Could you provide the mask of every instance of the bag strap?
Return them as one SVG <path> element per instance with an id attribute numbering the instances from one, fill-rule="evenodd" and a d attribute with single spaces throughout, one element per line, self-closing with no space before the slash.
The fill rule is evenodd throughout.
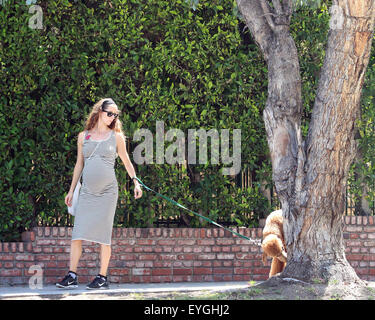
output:
<path id="1" fill-rule="evenodd" d="M 97 149 L 100 144 L 102 141 L 99 141 L 99 142 L 96 146 L 94 150 L 89 157 L 88 160 L 91 159 L 92 156 Z"/>
<path id="2" fill-rule="evenodd" d="M 97 149 L 100 144 L 102 141 L 98 141 L 100 142 L 98 143 L 93 151 L 87 160 L 91 159 L 92 156 Z M 83 173 L 83 170 L 82 170 L 79 178 L 78 181 L 80 181 Z"/>

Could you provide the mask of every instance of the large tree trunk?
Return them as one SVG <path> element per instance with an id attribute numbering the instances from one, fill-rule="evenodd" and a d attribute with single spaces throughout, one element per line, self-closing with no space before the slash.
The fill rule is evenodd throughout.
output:
<path id="1" fill-rule="evenodd" d="M 264 113 L 264 119 L 271 156 L 275 187 L 283 209 L 284 225 L 284 233 L 288 254 L 288 262 L 282 276 L 295 278 L 307 281 L 318 279 L 328 281 L 333 278 L 342 281 L 360 281 L 346 260 L 342 232 L 342 218 L 345 202 L 345 185 L 350 165 L 356 152 L 356 145 L 354 141 L 355 122 L 360 110 L 360 99 L 364 77 L 370 54 L 375 14 L 375 0 L 334 0 L 325 59 L 321 74 L 307 139 L 303 141 L 300 128 L 302 105 L 300 71 L 297 52 L 294 42 L 289 32 L 289 23 L 293 8 L 291 0 L 272 0 L 272 8 L 267 0 L 237 0 L 238 7 L 244 18 L 268 65 L 268 97 Z"/>

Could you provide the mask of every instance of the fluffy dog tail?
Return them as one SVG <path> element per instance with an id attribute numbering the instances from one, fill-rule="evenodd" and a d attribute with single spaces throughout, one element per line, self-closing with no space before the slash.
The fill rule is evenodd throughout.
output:
<path id="1" fill-rule="evenodd" d="M 264 267 L 267 263 L 267 256 L 265 252 L 263 252 L 262 259 L 262 260 Z"/>

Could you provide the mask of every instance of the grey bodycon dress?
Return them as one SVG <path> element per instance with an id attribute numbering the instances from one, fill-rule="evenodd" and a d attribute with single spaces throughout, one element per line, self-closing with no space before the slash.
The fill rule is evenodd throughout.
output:
<path id="1" fill-rule="evenodd" d="M 82 173 L 82 184 L 79 193 L 72 235 L 72 240 L 84 240 L 110 245 L 112 236 L 113 222 L 117 204 L 118 196 L 118 183 L 115 174 L 114 166 L 115 161 L 118 156 L 116 149 L 116 136 L 113 130 L 109 134 L 108 138 L 101 140 L 92 140 L 87 131 L 85 133 L 83 145 L 84 167 Z M 100 141 L 102 141 L 93 154 L 90 159 L 88 159 Z"/>

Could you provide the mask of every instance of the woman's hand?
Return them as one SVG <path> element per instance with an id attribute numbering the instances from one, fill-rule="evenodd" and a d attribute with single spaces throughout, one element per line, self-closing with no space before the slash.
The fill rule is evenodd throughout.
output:
<path id="1" fill-rule="evenodd" d="M 142 197 L 142 192 L 140 184 L 136 184 L 134 189 L 134 193 L 135 199 L 137 199 L 141 197 Z"/>
<path id="2" fill-rule="evenodd" d="M 65 198 L 65 204 L 70 207 L 72 206 L 73 192 L 74 191 L 69 191 Z"/>

